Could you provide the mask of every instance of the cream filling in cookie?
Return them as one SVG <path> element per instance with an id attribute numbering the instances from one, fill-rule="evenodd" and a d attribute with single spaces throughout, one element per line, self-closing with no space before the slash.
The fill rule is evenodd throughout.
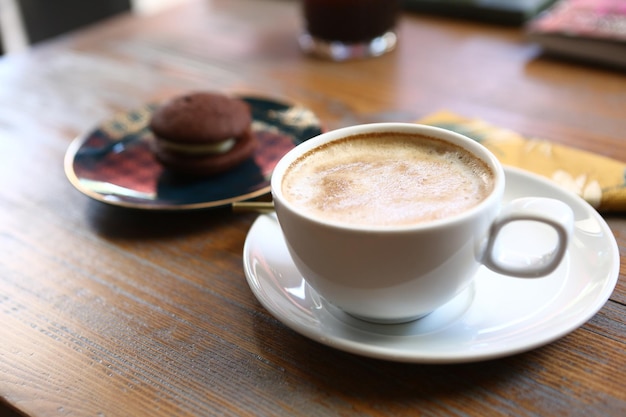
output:
<path id="1" fill-rule="evenodd" d="M 191 144 L 187 143 L 183 144 L 161 139 L 159 139 L 159 145 L 165 150 L 186 154 L 193 155 L 218 154 L 223 154 L 229 152 L 235 145 L 236 141 L 233 137 L 220 142 L 205 144 Z"/>

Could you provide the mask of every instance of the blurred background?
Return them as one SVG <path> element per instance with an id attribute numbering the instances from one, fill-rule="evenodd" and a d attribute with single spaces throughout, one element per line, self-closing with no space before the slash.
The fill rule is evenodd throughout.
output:
<path id="1" fill-rule="evenodd" d="M 128 10 L 142 14 L 154 13 L 186 0 L 0 0 L 0 53 L 10 53 L 22 50 L 33 44 Z"/>

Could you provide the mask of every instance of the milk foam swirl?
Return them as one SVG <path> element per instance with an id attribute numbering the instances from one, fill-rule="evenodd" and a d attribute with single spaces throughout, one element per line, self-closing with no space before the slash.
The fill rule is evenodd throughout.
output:
<path id="1" fill-rule="evenodd" d="M 494 175 L 484 162 L 463 148 L 443 141 L 414 134 L 386 133 L 350 136 L 319 147 L 302 156 L 290 166 L 283 180 L 282 190 L 287 199 L 300 210 L 316 217 L 356 225 L 391 226 L 416 224 L 455 215 L 477 205 L 491 193 L 494 185 Z"/>

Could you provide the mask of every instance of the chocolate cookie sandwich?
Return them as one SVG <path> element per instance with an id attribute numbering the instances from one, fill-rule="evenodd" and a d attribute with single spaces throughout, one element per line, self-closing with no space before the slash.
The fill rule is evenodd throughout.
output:
<path id="1" fill-rule="evenodd" d="M 153 149 L 156 157 L 164 166 L 176 173 L 193 176 L 207 176 L 219 174 L 234 168 L 252 156 L 257 144 L 251 130 L 252 117 L 249 105 L 243 100 L 212 92 L 195 92 L 183 96 L 177 97 L 165 103 L 156 110 L 152 116 L 149 126 L 155 137 Z"/>

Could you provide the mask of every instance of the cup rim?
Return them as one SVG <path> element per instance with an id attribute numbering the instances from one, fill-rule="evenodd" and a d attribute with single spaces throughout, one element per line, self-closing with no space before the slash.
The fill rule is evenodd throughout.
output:
<path id="1" fill-rule="evenodd" d="M 276 205 L 281 205 L 295 215 L 314 223 L 324 226 L 347 230 L 381 232 L 396 232 L 420 230 L 424 230 L 452 225 L 477 215 L 496 200 L 500 200 L 504 191 L 505 183 L 505 176 L 503 167 L 493 153 L 477 141 L 459 133 L 438 127 L 415 123 L 393 122 L 381 122 L 355 125 L 336 129 L 322 133 L 299 144 L 282 157 L 274 168 L 270 182 L 270 186 L 272 197 Z M 351 136 L 375 132 L 392 132 L 421 134 L 435 139 L 443 140 L 462 147 L 485 162 L 491 169 L 494 175 L 494 185 L 489 195 L 478 204 L 457 214 L 440 219 L 418 223 L 411 225 L 373 225 L 347 224 L 332 220 L 324 219 L 311 215 L 303 214 L 291 203 L 284 196 L 282 192 L 282 179 L 289 166 L 302 155 L 313 149 L 332 141 Z"/>

